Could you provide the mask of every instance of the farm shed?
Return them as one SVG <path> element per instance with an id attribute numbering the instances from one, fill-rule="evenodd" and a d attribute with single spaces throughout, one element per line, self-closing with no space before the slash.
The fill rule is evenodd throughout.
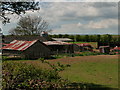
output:
<path id="1" fill-rule="evenodd" d="M 93 51 L 93 47 L 88 43 L 77 43 L 76 45 L 80 47 L 77 47 L 79 50 L 80 51 Z M 76 47 L 75 47 L 75 48 L 76 48 Z"/>
<path id="2" fill-rule="evenodd" d="M 120 53 L 120 47 L 117 46 L 112 49 L 110 50 L 113 52 Z"/>
<path id="3" fill-rule="evenodd" d="M 110 47 L 108 46 L 100 46 L 99 49 L 101 53 L 109 53 L 110 51 Z"/>
<path id="4" fill-rule="evenodd" d="M 117 42 L 97 42 L 98 47 L 97 45 L 98 49 L 100 46 L 111 46 L 109 47 L 114 48 L 116 46 L 120 47 L 120 42 L 119 41 Z"/>
<path id="5" fill-rule="evenodd" d="M 42 42 L 47 45 L 51 48 L 52 54 L 63 53 L 73 53 L 74 52 L 73 48 L 73 44 L 59 41 L 49 41 L 45 42 Z"/>
<path id="6" fill-rule="evenodd" d="M 56 41 L 69 42 L 74 41 L 72 39 L 66 38 L 51 38 Z"/>
<path id="7" fill-rule="evenodd" d="M 20 56 L 24 58 L 32 58 L 32 59 L 36 58 L 45 57 L 49 57 L 50 55 L 50 50 L 48 46 L 38 40 L 28 41 L 23 41 L 15 40 L 11 42 L 12 43 L 5 45 L 7 46 L 2 47 L 3 53 L 3 54 L 14 55 Z"/>

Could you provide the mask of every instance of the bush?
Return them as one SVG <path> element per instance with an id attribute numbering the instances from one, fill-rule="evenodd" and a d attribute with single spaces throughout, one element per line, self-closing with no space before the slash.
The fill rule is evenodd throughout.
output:
<path id="1" fill-rule="evenodd" d="M 6 56 L 2 56 L 2 60 L 7 60 L 9 58 Z"/>
<path id="2" fill-rule="evenodd" d="M 69 54 L 71 53 L 65 54 L 67 53 L 63 54 L 54 55 L 53 54 L 52 59 L 56 59 L 66 57 L 71 57 L 80 56 L 84 56 L 97 55 L 104 55 L 102 54 L 106 55 L 106 53 L 95 52 L 87 51 L 83 51 L 85 52 L 77 53 L 73 53 Z"/>
<path id="3" fill-rule="evenodd" d="M 100 53 L 96 52 L 83 52 L 82 55 L 85 56 L 96 55 L 100 55 Z"/>
<path id="4" fill-rule="evenodd" d="M 101 55 L 103 53 L 95 52 L 86 51 L 84 52 L 73 54 L 75 56 L 84 56 L 97 55 Z"/>
<path id="5" fill-rule="evenodd" d="M 53 87 L 58 87 L 56 86 L 63 87 L 65 84 L 65 82 L 63 83 L 60 76 L 59 77 L 58 73 L 53 70 L 46 70 L 38 69 L 34 67 L 31 65 L 30 65 L 23 63 L 11 62 L 7 61 L 9 62 L 3 62 L 3 89 L 30 89 L 35 88 L 33 89 L 38 88 L 36 89 L 46 87 L 48 88 Z M 59 81 L 59 83 L 55 83 L 57 82 Z"/>

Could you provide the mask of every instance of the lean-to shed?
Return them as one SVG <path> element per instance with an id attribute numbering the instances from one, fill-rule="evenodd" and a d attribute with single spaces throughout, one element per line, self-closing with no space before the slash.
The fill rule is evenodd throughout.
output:
<path id="1" fill-rule="evenodd" d="M 47 47 L 48 45 L 51 50 L 52 54 L 63 53 L 73 53 L 74 52 L 73 48 L 73 44 L 65 42 L 57 41 L 46 41 L 48 42 L 43 42 L 45 45 L 46 43 Z"/>
<path id="2" fill-rule="evenodd" d="M 101 53 L 109 53 L 110 51 L 110 47 L 108 46 L 100 46 L 99 49 Z"/>
<path id="3" fill-rule="evenodd" d="M 45 57 L 49 57 L 50 55 L 50 50 L 48 46 L 38 40 L 28 41 L 15 40 L 11 42 L 12 43 L 5 45 L 7 46 L 2 47 L 2 50 L 3 54 L 14 55 L 18 55 L 25 58 L 32 58 L 32 59 L 36 58 Z"/>

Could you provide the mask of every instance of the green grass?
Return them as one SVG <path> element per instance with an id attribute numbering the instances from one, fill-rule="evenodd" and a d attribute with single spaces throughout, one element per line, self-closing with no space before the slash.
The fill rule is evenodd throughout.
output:
<path id="1" fill-rule="evenodd" d="M 100 62 L 96 60 L 96 61 L 93 60 L 92 62 L 92 59 L 88 61 L 84 60 L 86 61 L 83 61 L 79 62 L 79 61 L 76 63 L 70 65 L 72 66 L 65 71 L 61 73 L 61 76 L 64 78 L 68 78 L 68 80 L 76 82 L 84 82 L 97 84 L 104 85 L 109 87 L 116 88 L 118 87 L 118 68 L 117 59 L 112 59 L 108 58 L 110 59 L 104 59 L 101 61 Z M 106 61 L 103 61 L 104 60 Z"/>
<path id="2" fill-rule="evenodd" d="M 118 87 L 118 59 L 117 55 L 100 55 L 96 56 L 82 56 L 70 57 L 58 58 L 60 59 L 46 60 L 50 62 L 50 63 L 57 64 L 55 63 L 59 62 L 63 64 L 69 64 L 72 66 L 67 68 L 64 71 L 60 72 L 60 74 L 62 77 L 62 78 L 70 80 L 70 81 L 79 83 L 81 82 L 92 83 L 100 85 L 104 85 L 109 87 L 116 88 Z M 14 61 L 9 61 L 12 62 L 21 62 L 19 63 L 23 62 L 34 65 L 35 66 L 38 68 L 45 67 L 43 68 L 48 68 L 50 69 L 48 65 L 46 64 L 41 63 L 39 60 L 22 60 L 16 61 L 16 60 Z"/>

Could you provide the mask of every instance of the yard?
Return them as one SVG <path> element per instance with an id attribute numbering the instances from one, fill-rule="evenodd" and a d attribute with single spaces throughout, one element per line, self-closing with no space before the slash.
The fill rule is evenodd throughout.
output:
<path id="1" fill-rule="evenodd" d="M 83 82 L 88 83 L 92 83 L 98 85 L 104 85 L 109 87 L 116 88 L 118 87 L 118 56 L 116 55 L 98 55 L 96 56 L 83 56 L 69 57 L 65 58 L 67 57 L 57 59 L 47 60 L 45 61 L 48 61 L 53 64 L 57 64 L 55 63 L 59 62 L 63 64 L 69 64 L 72 66 L 67 68 L 64 71 L 60 72 L 60 75 L 64 78 L 70 80 L 70 81 L 79 83 Z M 28 64 L 31 64 L 37 67 L 38 68 L 43 68 L 50 69 L 48 65 L 46 64 L 41 63 L 41 61 L 37 60 L 20 60 L 16 61 L 16 60 L 14 61 L 8 61 L 11 62 L 24 62 Z"/>

